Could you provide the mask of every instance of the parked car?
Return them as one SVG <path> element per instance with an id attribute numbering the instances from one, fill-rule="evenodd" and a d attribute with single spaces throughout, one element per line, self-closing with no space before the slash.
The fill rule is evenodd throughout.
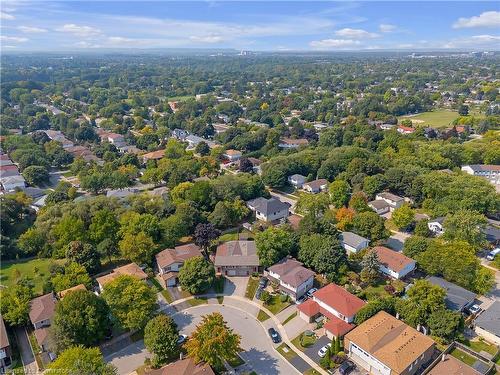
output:
<path id="1" fill-rule="evenodd" d="M 307 291 L 306 295 L 310 298 L 312 297 L 313 293 L 317 291 L 319 289 L 315 288 L 311 288 L 311 289 Z"/>
<path id="2" fill-rule="evenodd" d="M 281 338 L 278 332 L 273 328 L 269 328 L 268 332 L 273 342 L 273 343 L 277 343 L 281 342 Z"/>
<path id="3" fill-rule="evenodd" d="M 259 282 L 259 286 L 263 289 L 266 287 L 268 283 L 268 279 L 264 277 L 262 277 Z"/>
<path id="4" fill-rule="evenodd" d="M 260 299 L 261 295 L 263 291 L 264 290 L 259 287 L 256 292 L 255 297 L 256 299 Z"/>
<path id="5" fill-rule="evenodd" d="M 328 344 L 322 347 L 318 352 L 318 356 L 322 358 L 325 356 L 328 350 L 332 345 L 333 344 L 329 343 Z"/>
<path id="6" fill-rule="evenodd" d="M 481 310 L 481 308 L 476 304 L 475 304 L 471 306 L 467 309 L 470 314 L 470 315 L 474 315 L 479 313 Z"/>
<path id="7" fill-rule="evenodd" d="M 188 336 L 184 334 L 180 334 L 177 341 L 177 344 L 180 345 L 182 344 L 187 340 Z"/>
<path id="8" fill-rule="evenodd" d="M 495 258 L 500 252 L 500 248 L 495 248 L 495 249 L 491 251 L 487 254 L 486 259 L 490 261 L 493 261 Z"/>
<path id="9" fill-rule="evenodd" d="M 307 299 L 307 297 L 306 296 L 302 296 L 302 297 L 296 300 L 296 304 L 299 305 L 306 301 Z"/>
<path id="10" fill-rule="evenodd" d="M 343 362 L 339 368 L 338 367 L 339 374 L 344 375 L 346 375 L 353 371 L 356 367 L 354 363 L 352 361 L 348 360 L 344 362 Z"/>

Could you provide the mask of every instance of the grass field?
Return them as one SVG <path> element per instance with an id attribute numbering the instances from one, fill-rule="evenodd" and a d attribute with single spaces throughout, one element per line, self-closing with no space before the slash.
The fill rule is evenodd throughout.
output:
<path id="1" fill-rule="evenodd" d="M 459 117 L 459 112 L 441 109 L 434 111 L 429 112 L 425 112 L 412 116 L 400 116 L 398 120 L 410 119 L 414 123 L 412 124 L 416 126 L 420 125 L 438 127 L 447 127 L 454 120 Z"/>
<path id="2" fill-rule="evenodd" d="M 472 366 L 476 361 L 476 359 L 463 351 L 457 348 L 454 348 L 450 353 L 452 356 L 469 365 L 470 366 Z"/>
<path id="3" fill-rule="evenodd" d="M 50 276 L 49 269 L 51 264 L 59 263 L 63 263 L 65 260 L 43 259 L 33 259 L 28 261 L 10 262 L 3 262 L 0 266 L 0 284 L 7 287 L 13 284 L 15 284 L 18 278 L 28 276 L 33 280 L 35 287 L 35 293 L 40 295 L 43 291 L 43 284 L 47 281 Z"/>

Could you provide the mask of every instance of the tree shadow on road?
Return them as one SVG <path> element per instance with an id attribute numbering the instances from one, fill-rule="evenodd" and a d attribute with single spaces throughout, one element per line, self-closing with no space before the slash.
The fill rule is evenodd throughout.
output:
<path id="1" fill-rule="evenodd" d="M 178 313 L 173 317 L 175 322 L 176 322 L 179 332 L 180 331 L 191 324 L 193 320 L 193 315 L 187 312 L 181 312 L 179 313 Z"/>
<path id="2" fill-rule="evenodd" d="M 250 350 L 240 353 L 240 356 L 248 363 L 241 368 L 248 368 L 248 370 L 250 365 L 252 370 L 259 374 L 274 375 L 280 374 L 279 369 L 277 366 L 277 359 L 272 357 L 266 352 L 260 351 L 255 348 L 250 349 Z"/>

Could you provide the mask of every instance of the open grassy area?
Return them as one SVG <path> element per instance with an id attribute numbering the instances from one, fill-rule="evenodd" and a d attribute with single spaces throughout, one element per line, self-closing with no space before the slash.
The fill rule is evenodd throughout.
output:
<path id="1" fill-rule="evenodd" d="M 292 343 L 298 348 L 303 351 L 307 348 L 313 345 L 316 341 L 316 336 L 313 335 L 311 336 L 304 335 L 304 333 L 302 333 L 292 340 Z"/>
<path id="2" fill-rule="evenodd" d="M 384 288 L 386 284 L 382 282 L 379 282 L 381 283 L 371 286 L 367 287 L 364 291 L 365 296 L 363 297 L 367 299 L 368 300 L 372 300 L 377 299 L 391 295 L 387 292 L 386 292 Z"/>
<path id="3" fill-rule="evenodd" d="M 272 296 L 269 303 L 265 305 L 267 309 L 271 311 L 274 315 L 278 313 L 290 305 L 290 302 L 287 300 L 286 302 L 282 302 L 280 298 L 282 296 L 278 295 L 273 295 L 275 296 Z"/>
<path id="4" fill-rule="evenodd" d="M 173 298 L 169 291 L 167 290 L 162 290 L 161 293 L 166 300 L 169 304 L 173 302 Z"/>
<path id="5" fill-rule="evenodd" d="M 205 297 L 197 297 L 192 299 L 191 299 L 187 301 L 191 306 L 196 306 L 204 304 L 207 304 L 207 298 Z"/>
<path id="6" fill-rule="evenodd" d="M 470 366 L 471 366 L 476 362 L 476 358 L 475 358 L 468 354 L 457 348 L 454 348 L 450 353 L 451 355 Z"/>
<path id="7" fill-rule="evenodd" d="M 26 276 L 32 278 L 35 288 L 35 294 L 42 294 L 44 283 L 49 279 L 50 275 L 49 269 L 51 264 L 61 263 L 65 260 L 43 259 L 33 259 L 28 261 L 8 262 L 2 262 L 0 266 L 0 284 L 7 287 L 16 283 L 18 279 Z"/>
<path id="8" fill-rule="evenodd" d="M 483 340 L 465 340 L 459 342 L 470 348 L 476 352 L 479 353 L 482 351 L 486 352 L 494 356 L 497 352 L 497 347 L 493 344 L 491 344 Z"/>
<path id="9" fill-rule="evenodd" d="M 247 286 L 246 290 L 245 295 L 246 298 L 253 299 L 254 297 L 259 284 L 259 278 L 250 277 Z"/>
<path id="10" fill-rule="evenodd" d="M 285 319 L 285 320 L 282 324 L 284 325 L 293 319 L 297 316 L 297 311 L 293 313 Z"/>
<path id="11" fill-rule="evenodd" d="M 282 355 L 289 361 L 297 356 L 297 355 L 286 343 L 282 343 L 277 349 L 278 352 Z"/>
<path id="12" fill-rule="evenodd" d="M 400 116 L 398 120 L 411 119 L 414 126 L 430 126 L 439 128 L 440 127 L 445 127 L 449 126 L 452 121 L 459 117 L 458 112 L 444 109 L 440 109 L 433 111 L 425 112 L 412 116 Z"/>
<path id="13" fill-rule="evenodd" d="M 221 242 L 234 241 L 238 240 L 241 236 L 245 238 L 249 238 L 249 239 L 253 238 L 253 233 L 245 229 L 244 229 L 240 231 L 239 228 L 235 228 L 231 230 L 230 230 L 219 237 L 219 241 Z"/>
<path id="14" fill-rule="evenodd" d="M 267 313 L 262 310 L 259 310 L 259 312 L 257 316 L 257 319 L 262 322 L 270 318 L 270 317 Z"/>

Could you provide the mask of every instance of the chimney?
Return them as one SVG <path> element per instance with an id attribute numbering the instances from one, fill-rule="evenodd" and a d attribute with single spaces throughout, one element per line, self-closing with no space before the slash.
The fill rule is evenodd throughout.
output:
<path id="1" fill-rule="evenodd" d="M 446 357 L 446 354 L 444 353 L 442 353 L 441 357 L 441 361 L 444 362 Z"/>
<path id="2" fill-rule="evenodd" d="M 396 313 L 396 319 L 400 320 L 399 319 L 400 317 L 399 313 Z"/>
<path id="3" fill-rule="evenodd" d="M 181 350 L 179 357 L 180 357 L 180 360 L 184 359 L 183 358 L 183 354 Z"/>
<path id="4" fill-rule="evenodd" d="M 420 332 L 421 332 L 421 325 L 419 324 L 417 324 L 416 330 Z"/>

